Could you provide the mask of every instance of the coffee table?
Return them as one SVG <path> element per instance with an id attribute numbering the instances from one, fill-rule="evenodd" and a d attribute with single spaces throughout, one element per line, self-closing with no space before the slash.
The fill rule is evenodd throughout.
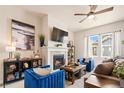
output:
<path id="1" fill-rule="evenodd" d="M 90 75 L 86 81 L 84 83 L 84 87 L 87 88 L 120 88 L 120 84 L 119 81 L 110 79 L 103 77 L 96 76 L 94 75 Z"/>
<path id="2" fill-rule="evenodd" d="M 75 80 L 75 75 L 78 74 L 78 78 L 80 78 L 82 73 L 84 72 L 82 72 L 83 70 L 86 74 L 85 69 L 86 69 L 86 65 L 81 65 L 77 66 L 64 66 L 60 67 L 60 70 L 63 70 L 67 73 L 68 77 L 67 79 L 72 82 L 73 85 Z"/>

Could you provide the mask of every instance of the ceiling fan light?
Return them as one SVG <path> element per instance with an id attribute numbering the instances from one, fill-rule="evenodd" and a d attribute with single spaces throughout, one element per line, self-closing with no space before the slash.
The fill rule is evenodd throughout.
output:
<path id="1" fill-rule="evenodd" d="M 93 15 L 90 15 L 89 14 L 88 19 L 92 19 L 96 16 Z"/>

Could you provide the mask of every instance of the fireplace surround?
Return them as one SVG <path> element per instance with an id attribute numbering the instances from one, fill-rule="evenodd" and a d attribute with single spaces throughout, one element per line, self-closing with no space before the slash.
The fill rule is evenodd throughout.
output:
<path id="1" fill-rule="evenodd" d="M 57 57 L 60 56 L 60 55 L 64 57 L 59 59 L 63 60 L 62 59 L 65 61 L 61 63 L 61 62 L 57 61 L 56 64 L 57 62 L 60 66 L 59 62 L 60 63 L 62 64 L 60 65 L 67 65 L 68 63 L 68 48 L 64 47 L 43 47 L 42 50 L 43 55 L 42 53 L 43 60 L 43 64 L 46 65 L 50 65 L 50 66 L 52 70 L 57 69 L 60 67 L 58 66 L 59 67 L 54 67 L 53 63 L 54 65 L 54 59 L 56 58 L 54 58 L 56 55 Z M 58 56 L 57 56 L 57 55 L 58 55 Z"/>

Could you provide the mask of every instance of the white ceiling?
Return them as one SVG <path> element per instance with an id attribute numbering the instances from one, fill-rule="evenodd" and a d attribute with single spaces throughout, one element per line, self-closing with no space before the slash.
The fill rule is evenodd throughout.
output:
<path id="1" fill-rule="evenodd" d="M 88 13 L 89 11 L 89 6 L 87 5 L 41 5 L 37 6 L 20 6 L 23 7 L 25 9 L 39 13 L 44 13 L 55 18 L 61 22 L 67 25 L 68 29 L 68 30 L 73 31 L 79 31 L 90 28 L 106 24 L 122 20 L 124 19 L 124 11 L 123 13 L 124 6 L 122 5 L 117 6 L 113 5 L 109 6 L 105 5 L 106 6 L 102 5 L 98 5 L 97 9 L 96 10 L 96 11 L 106 8 L 113 6 L 114 6 L 114 10 L 113 11 L 101 14 L 95 16 L 95 19 L 87 19 L 83 22 L 82 23 L 78 23 L 80 20 L 84 18 L 84 16 L 74 16 L 74 13 Z"/>

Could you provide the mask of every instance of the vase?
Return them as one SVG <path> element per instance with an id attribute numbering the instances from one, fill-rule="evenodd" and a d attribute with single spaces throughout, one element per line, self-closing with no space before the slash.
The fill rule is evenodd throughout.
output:
<path id="1" fill-rule="evenodd" d="M 41 41 L 40 43 L 40 47 L 43 47 L 44 45 L 44 41 Z"/>
<path id="2" fill-rule="evenodd" d="M 120 79 L 120 87 L 123 88 L 124 88 L 124 79 Z"/>

